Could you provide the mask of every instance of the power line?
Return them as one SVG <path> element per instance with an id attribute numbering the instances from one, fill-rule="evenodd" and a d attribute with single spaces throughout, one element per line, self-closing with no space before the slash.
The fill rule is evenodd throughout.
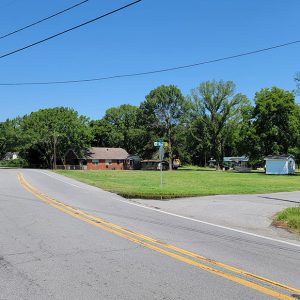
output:
<path id="1" fill-rule="evenodd" d="M 142 1 L 143 0 L 137 0 L 119 8 L 111 11 L 95 18 L 85 22 L 73 27 L 53 35 L 36 42 L 15 50 L 2 55 L 0 55 L 0 59 L 12 55 L 16 53 L 32 47 L 45 42 L 52 39 L 57 37 L 66 33 L 74 30 L 89 24 L 105 17 L 125 9 Z"/>
<path id="2" fill-rule="evenodd" d="M 89 1 L 90 0 L 85 0 L 72 6 L 56 13 L 52 15 L 35 22 L 24 27 L 18 29 L 14 31 L 1 36 L 0 35 L 0 40 L 12 35 L 29 28 L 34 26 L 45 21 L 55 17 L 66 12 L 75 8 Z"/>
<path id="3" fill-rule="evenodd" d="M 173 71 L 183 69 L 195 67 L 208 64 L 215 63 L 223 61 L 230 60 L 246 56 L 254 55 L 255 54 L 273 50 L 275 49 L 284 47 L 299 43 L 300 43 L 300 40 L 293 41 L 268 47 L 233 55 L 195 63 L 167 68 L 148 71 L 136 73 L 122 74 L 96 78 L 84 79 L 73 80 L 61 81 L 34 82 L 28 82 L 6 83 L 0 83 L 0 86 L 10 86 L 33 85 L 44 85 L 65 84 L 71 84 L 89 82 L 107 80 L 119 78 L 141 76 Z"/>

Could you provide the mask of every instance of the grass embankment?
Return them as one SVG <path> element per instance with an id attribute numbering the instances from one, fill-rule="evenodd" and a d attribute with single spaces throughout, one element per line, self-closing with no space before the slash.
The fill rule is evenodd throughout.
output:
<path id="1" fill-rule="evenodd" d="M 128 198 L 146 198 L 150 199 L 169 198 L 223 194 L 269 193 L 270 192 L 293 191 L 300 190 L 300 176 L 268 176 L 263 173 L 241 173 L 212 171 L 209 169 L 182 169 L 175 171 L 167 171 L 163 172 L 163 188 L 161 193 L 160 188 L 160 173 L 157 171 L 72 171 L 60 170 L 55 172 L 78 180 L 91 185 L 99 187 L 107 191 L 113 192 Z"/>
<path id="2" fill-rule="evenodd" d="M 273 223 L 275 226 L 287 229 L 290 231 L 300 233 L 300 207 L 293 207 L 285 209 L 278 214 L 277 215 Z"/>

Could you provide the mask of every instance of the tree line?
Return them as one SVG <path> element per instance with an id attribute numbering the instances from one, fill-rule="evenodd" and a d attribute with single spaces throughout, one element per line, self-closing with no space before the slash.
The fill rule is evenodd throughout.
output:
<path id="1" fill-rule="evenodd" d="M 212 157 L 218 164 L 222 164 L 223 156 L 237 156 L 246 155 L 250 157 L 250 163 L 254 166 L 259 166 L 262 162 L 264 157 L 271 154 L 293 154 L 296 158 L 300 159 L 300 109 L 295 100 L 295 92 L 274 87 L 260 89 L 251 101 L 245 95 L 235 92 L 235 84 L 231 81 L 207 81 L 201 83 L 186 96 L 175 85 L 162 85 L 152 90 L 138 106 L 127 104 L 110 108 L 106 111 L 104 117 L 98 120 L 90 120 L 70 108 L 60 107 L 39 110 L 30 114 L 0 123 L 0 159 L 8 152 L 19 152 L 20 156 L 28 165 L 50 167 L 57 163 L 65 165 L 65 155 L 70 148 L 77 154 L 79 158 L 84 157 L 90 146 L 99 147 L 120 147 L 126 149 L 129 154 L 136 154 L 145 159 L 158 158 L 158 149 L 154 147 L 153 142 L 163 138 L 168 144 L 165 152 L 171 164 L 174 158 L 178 158 L 184 163 L 205 166 Z M 296 83 L 300 84 L 300 76 L 296 75 Z"/>

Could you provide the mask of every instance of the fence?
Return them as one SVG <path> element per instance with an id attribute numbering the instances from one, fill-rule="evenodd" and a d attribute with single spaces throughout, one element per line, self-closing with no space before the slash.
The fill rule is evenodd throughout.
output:
<path id="1" fill-rule="evenodd" d="M 82 165 L 58 165 L 57 164 L 56 169 L 63 170 L 85 170 L 86 168 L 86 166 Z"/>

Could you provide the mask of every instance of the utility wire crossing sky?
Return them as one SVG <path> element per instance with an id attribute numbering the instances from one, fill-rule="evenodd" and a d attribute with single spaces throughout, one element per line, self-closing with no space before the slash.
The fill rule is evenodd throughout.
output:
<path id="1" fill-rule="evenodd" d="M 60 106 L 72 107 L 80 113 L 94 119 L 102 118 L 106 109 L 124 104 L 139 105 L 150 91 L 160 85 L 175 84 L 186 96 L 203 81 L 212 80 L 232 80 L 236 85 L 236 92 L 244 94 L 252 101 L 256 92 L 263 88 L 275 86 L 291 91 L 296 89 L 295 74 L 300 71 L 299 54 L 300 0 L 290 0 L 288 4 L 282 1 L 266 0 L 241 1 L 237 0 L 225 1 L 217 0 L 205 1 L 191 0 L 183 1 L 163 0 L 117 0 L 113 1 L 83 0 L 52 0 L 46 2 L 36 1 L 2 0 L 0 6 L 0 38 L 1 42 L 0 67 L 0 93 L 1 105 L 0 120 L 26 114 L 39 109 Z"/>
<path id="2" fill-rule="evenodd" d="M 74 30 L 87 25 L 96 21 L 125 9 L 142 1 L 143 0 L 137 0 L 119 8 L 113 10 L 109 12 L 90 20 L 73 27 L 43 39 L 23 47 L 7 53 L 0 55 L 0 59 L 2 59 L 9 56 L 35 46 L 50 40 Z"/>
<path id="3" fill-rule="evenodd" d="M 0 40 L 10 36 L 27 29 L 41 23 L 45 21 L 53 18 L 57 16 L 73 9 L 79 6 L 88 2 L 90 0 L 85 0 L 83 1 L 78 3 L 72 6 L 58 12 L 40 20 L 23 27 L 6 34 L 0 36 Z"/>
<path id="4" fill-rule="evenodd" d="M 235 59 L 240 57 L 252 55 L 267 51 L 274 50 L 278 48 L 290 46 L 295 44 L 300 43 L 300 40 L 297 40 L 277 45 L 252 51 L 242 53 L 230 56 L 214 59 L 186 65 L 156 70 L 142 72 L 138 73 L 124 74 L 97 78 L 83 79 L 76 80 L 60 81 L 38 82 L 1 83 L 0 82 L 0 86 L 10 86 L 33 85 L 44 85 L 80 83 L 96 81 L 107 80 L 119 78 L 130 77 L 140 76 L 172 71 L 188 68 L 196 67 L 207 64 L 215 63 L 227 60 Z"/>

